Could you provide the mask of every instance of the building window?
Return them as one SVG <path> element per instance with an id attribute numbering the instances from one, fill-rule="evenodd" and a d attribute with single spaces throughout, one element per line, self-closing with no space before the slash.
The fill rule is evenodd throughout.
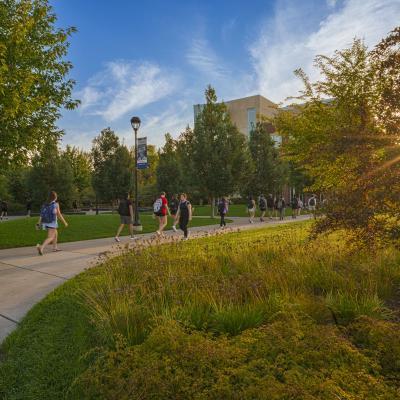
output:
<path id="1" fill-rule="evenodd" d="M 247 108 L 248 126 L 248 134 L 250 134 L 256 127 L 256 109 L 254 108 L 249 108 L 248 110 Z"/>

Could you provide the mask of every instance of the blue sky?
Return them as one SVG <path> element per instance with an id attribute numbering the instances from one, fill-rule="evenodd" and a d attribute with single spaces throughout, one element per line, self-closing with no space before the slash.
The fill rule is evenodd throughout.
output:
<path id="1" fill-rule="evenodd" d="M 149 142 L 161 147 L 166 131 L 177 137 L 187 124 L 193 125 L 193 104 L 202 103 L 205 86 L 209 84 L 214 86 L 220 99 L 226 100 L 260 93 L 274 102 L 282 102 L 287 96 L 296 95 L 302 84 L 293 76 L 293 70 L 301 66 L 313 79 L 319 77 L 313 67 L 313 59 L 316 54 L 331 54 L 334 50 L 348 46 L 354 36 L 363 38 L 368 46 L 375 44 L 400 22 L 400 0 L 213 0 L 154 0 L 150 1 L 124 0 L 51 0 L 61 26 L 76 26 L 79 32 L 72 36 L 68 58 L 74 65 L 71 75 L 77 82 L 73 95 L 83 102 L 77 110 L 64 112 L 59 124 L 66 132 L 62 142 L 89 149 L 93 138 L 104 128 L 109 126 L 130 146 L 133 141 L 129 120 L 132 115 L 138 115 L 142 119 L 141 136 L 147 136 Z"/>

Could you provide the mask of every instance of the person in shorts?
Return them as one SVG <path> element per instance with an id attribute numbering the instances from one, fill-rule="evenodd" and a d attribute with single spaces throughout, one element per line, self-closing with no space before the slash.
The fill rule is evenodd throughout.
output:
<path id="1" fill-rule="evenodd" d="M 178 210 L 176 216 L 179 222 L 179 226 L 182 231 L 183 231 L 184 235 L 184 240 L 188 240 L 188 225 L 192 218 L 192 208 L 190 203 L 187 199 L 187 195 L 183 192 L 180 196 L 180 200 Z"/>
<path id="2" fill-rule="evenodd" d="M 308 201 L 308 208 L 312 215 L 313 215 L 314 219 L 316 218 L 316 213 L 317 199 L 315 194 L 314 193 Z"/>
<path id="3" fill-rule="evenodd" d="M 120 216 L 120 225 L 118 228 L 115 238 L 116 243 L 121 241 L 119 237 L 121 232 L 125 226 L 128 226 L 130 234 L 131 239 L 135 239 L 133 232 L 133 207 L 130 198 L 129 194 L 126 195 L 119 200 L 118 212 Z"/>
<path id="4" fill-rule="evenodd" d="M 253 197 L 251 196 L 249 196 L 248 201 L 248 205 L 247 205 L 249 217 L 249 222 L 252 224 L 254 222 L 253 220 L 255 216 L 256 208 L 256 203 Z"/>
<path id="5" fill-rule="evenodd" d="M 156 233 L 160 237 L 163 233 L 163 231 L 167 225 L 167 215 L 171 215 L 170 212 L 168 205 L 168 201 L 167 201 L 165 192 L 161 192 L 159 198 L 154 202 L 153 206 L 153 210 L 154 214 L 158 220 L 159 224 L 159 227 Z"/>
<path id="6" fill-rule="evenodd" d="M 37 224 L 37 229 L 40 229 L 40 226 L 47 231 L 47 237 L 41 245 L 37 243 L 37 250 L 39 255 L 42 256 L 45 248 L 48 244 L 52 243 L 53 247 L 53 252 L 57 252 L 60 251 L 57 244 L 58 240 L 58 218 L 62 221 L 65 227 L 68 227 L 68 224 L 65 220 L 61 212 L 60 207 L 57 201 L 57 194 L 55 191 L 51 191 L 48 198 L 47 202 L 42 206 L 40 215 L 39 220 Z"/>
<path id="7" fill-rule="evenodd" d="M 180 202 L 177 197 L 178 196 L 172 195 L 171 202 L 170 200 L 169 207 L 170 211 L 173 222 L 172 228 L 175 232 L 177 231 L 176 226 L 176 225 L 178 222 L 177 215 L 179 207 Z"/>

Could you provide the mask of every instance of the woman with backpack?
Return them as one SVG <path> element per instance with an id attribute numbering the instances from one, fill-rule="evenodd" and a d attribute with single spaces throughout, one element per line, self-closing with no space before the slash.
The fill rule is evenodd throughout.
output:
<path id="1" fill-rule="evenodd" d="M 165 192 L 161 192 L 160 197 L 154 202 L 153 207 L 153 211 L 159 222 L 159 227 L 156 233 L 159 237 L 162 233 L 167 224 L 167 215 L 171 215 L 168 206 L 168 201 L 167 201 Z"/>
<path id="2" fill-rule="evenodd" d="M 179 222 L 179 226 L 182 231 L 183 231 L 184 235 L 184 240 L 188 240 L 188 224 L 190 220 L 191 222 L 192 216 L 192 207 L 190 203 L 187 199 L 187 195 L 183 192 L 180 196 L 180 201 L 176 217 Z"/>
<path id="3" fill-rule="evenodd" d="M 41 245 L 37 243 L 37 250 L 39 255 L 42 257 L 45 246 L 51 243 L 53 244 L 53 252 L 57 252 L 61 250 L 57 247 L 58 233 L 58 218 L 62 221 L 65 227 L 68 227 L 68 224 L 64 218 L 61 212 L 60 207 L 57 201 L 57 192 L 51 191 L 48 198 L 47 203 L 42 206 L 37 228 L 43 227 L 41 228 L 47 231 L 47 237 Z"/>
<path id="4" fill-rule="evenodd" d="M 249 222 L 252 224 L 254 222 L 253 220 L 255 216 L 256 208 L 256 203 L 253 197 L 251 196 L 250 195 L 248 199 L 248 203 L 247 208 L 248 206 Z"/>
<path id="5" fill-rule="evenodd" d="M 220 221 L 220 226 L 221 228 L 226 226 L 226 224 L 225 217 L 228 211 L 228 200 L 224 197 L 222 197 L 219 202 L 218 205 L 218 212 L 221 218 Z"/>

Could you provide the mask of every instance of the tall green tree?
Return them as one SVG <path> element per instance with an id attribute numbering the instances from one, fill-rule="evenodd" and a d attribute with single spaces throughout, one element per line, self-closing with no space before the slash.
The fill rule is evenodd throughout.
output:
<path id="1" fill-rule="evenodd" d="M 29 173 L 28 180 L 28 191 L 32 194 L 32 198 L 36 205 L 44 204 L 50 190 L 55 190 L 58 194 L 60 202 L 66 207 L 70 207 L 73 200 L 74 192 L 74 179 L 72 166 L 67 158 L 63 157 L 56 143 L 52 142 L 48 142 L 40 154 L 35 156 L 32 161 L 32 167 Z"/>
<path id="2" fill-rule="evenodd" d="M 109 127 L 102 130 L 99 136 L 94 139 L 91 153 L 93 165 L 93 171 L 92 182 L 98 201 L 112 202 L 132 189 L 132 177 L 134 161 L 131 153 L 125 145 L 121 145 L 118 136 Z"/>
<path id="3" fill-rule="evenodd" d="M 62 155 L 62 156 L 66 158 L 71 166 L 73 173 L 73 181 L 76 193 L 77 200 L 83 201 L 84 198 L 89 196 L 91 191 L 91 186 L 92 166 L 90 154 L 73 146 L 68 145 Z"/>
<path id="4" fill-rule="evenodd" d="M 60 108 L 73 109 L 79 103 L 70 97 L 75 82 L 67 77 L 73 65 L 65 59 L 69 47 L 68 38 L 76 29 L 72 27 L 64 29 L 56 27 L 57 18 L 47 0 L 2 0 L 0 4 L 0 163 L 1 170 L 7 168 L 11 165 L 24 164 L 35 154 L 43 149 L 50 140 L 56 141 L 63 133 L 56 126 Z"/>
<path id="5" fill-rule="evenodd" d="M 281 113 L 276 120 L 276 127 L 287 136 L 286 150 L 288 157 L 301 166 L 312 179 L 311 189 L 323 193 L 327 199 L 324 209 L 324 216 L 315 224 L 315 233 L 345 228 L 357 238 L 372 243 L 377 243 L 379 238 L 399 240 L 400 235 L 400 138 L 400 29 L 399 27 L 370 52 L 360 40 L 354 40 L 351 48 L 336 52 L 333 57 L 320 56 L 315 60 L 323 79 L 312 84 L 300 69 L 297 73 L 303 80 L 305 88 L 301 97 L 304 103 L 295 114 L 286 112 Z"/>
<path id="6" fill-rule="evenodd" d="M 190 145 L 190 151 L 195 174 L 199 187 L 211 201 L 212 217 L 214 213 L 214 200 L 217 196 L 228 195 L 238 191 L 253 170 L 246 137 L 240 133 L 231 120 L 224 103 L 217 103 L 216 91 L 209 85 L 205 92 L 206 104 L 196 120 Z"/>
<path id="7" fill-rule="evenodd" d="M 275 143 L 270 134 L 269 123 L 265 121 L 257 122 L 255 129 L 250 133 L 249 146 L 251 156 L 254 166 L 254 171 L 251 175 L 246 186 L 247 194 L 274 193 L 281 192 L 283 187 L 287 182 L 287 168 L 279 153 L 279 149 L 276 147 Z"/>
<path id="8" fill-rule="evenodd" d="M 171 135 L 168 132 L 165 136 L 165 144 L 159 152 L 159 163 L 157 169 L 157 182 L 158 190 L 167 192 L 169 195 L 176 194 L 181 191 L 183 191 L 182 173 L 183 173 L 177 147 L 178 141 L 173 139 Z"/>

